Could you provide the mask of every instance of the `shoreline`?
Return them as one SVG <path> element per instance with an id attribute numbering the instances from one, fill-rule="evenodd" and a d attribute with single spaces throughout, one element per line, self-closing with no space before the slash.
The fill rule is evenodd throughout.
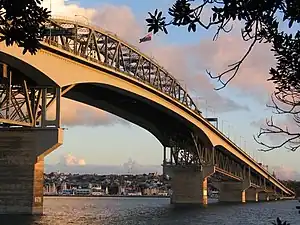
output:
<path id="1" fill-rule="evenodd" d="M 102 195 L 96 196 L 88 195 L 84 196 L 86 195 L 44 195 L 45 198 L 79 198 L 170 198 L 170 196 L 166 196 L 152 195 Z"/>

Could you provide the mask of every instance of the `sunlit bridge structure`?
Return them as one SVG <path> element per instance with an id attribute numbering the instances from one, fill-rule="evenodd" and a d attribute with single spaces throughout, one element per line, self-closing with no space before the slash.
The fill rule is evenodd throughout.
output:
<path id="1" fill-rule="evenodd" d="M 41 48 L 36 55 L 22 54 L 22 49 L 15 46 L 6 47 L 4 43 L 0 44 L 1 79 L 0 148 L 0 213 L 16 213 L 41 214 L 43 209 L 43 179 L 44 157 L 63 144 L 63 133 L 60 116 L 61 96 L 93 106 L 121 117 L 149 131 L 161 142 L 164 159 L 162 164 L 164 172 L 170 176 L 172 189 L 171 204 L 207 204 L 207 179 L 211 179 L 214 186 L 218 189 L 220 194 L 219 201 L 230 202 L 262 201 L 294 198 L 294 192 L 289 189 L 222 133 L 203 116 L 188 93 L 177 80 L 156 62 L 116 36 L 97 27 L 56 17 L 46 24 L 47 30 L 41 43 Z M 55 118 L 49 118 L 47 114 L 49 107 L 55 107 Z"/>

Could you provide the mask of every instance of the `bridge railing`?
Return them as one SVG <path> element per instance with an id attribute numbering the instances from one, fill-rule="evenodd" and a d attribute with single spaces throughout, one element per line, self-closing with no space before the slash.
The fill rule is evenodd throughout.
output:
<path id="1" fill-rule="evenodd" d="M 51 16 L 51 19 L 56 19 L 60 20 L 73 21 L 76 23 L 80 23 L 84 24 L 88 26 L 94 27 L 93 23 L 86 20 L 83 20 L 79 19 L 78 21 L 78 17 L 74 16 L 75 17 L 70 17 L 66 16 L 56 15 L 55 14 Z M 102 31 L 105 33 L 110 35 L 111 36 L 115 37 L 117 39 L 121 40 L 121 36 L 120 38 L 117 34 L 107 30 L 99 27 L 97 25 L 96 29 Z M 126 43 L 127 45 L 138 52 L 143 52 L 135 45 L 131 44 L 127 42 Z M 153 55 L 150 55 L 151 60 L 157 64 L 159 64 L 159 63 L 155 58 Z M 122 42 L 124 42 L 123 39 Z"/>

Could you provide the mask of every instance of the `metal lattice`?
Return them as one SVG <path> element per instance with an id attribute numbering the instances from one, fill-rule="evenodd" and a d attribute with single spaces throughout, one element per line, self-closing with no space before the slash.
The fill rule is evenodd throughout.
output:
<path id="1" fill-rule="evenodd" d="M 61 90 L 54 87 L 40 87 L 35 84 L 30 80 L 28 80 L 18 72 L 12 68 L 5 64 L 0 63 L 0 127 L 21 126 L 27 127 L 54 126 L 59 126 L 56 117 L 54 121 L 48 121 L 46 117 L 46 112 L 47 108 L 57 100 L 58 95 L 57 90 Z"/>
<path id="2" fill-rule="evenodd" d="M 112 68 L 151 86 L 169 96 L 173 99 L 182 104 L 200 116 L 201 113 L 186 90 L 181 86 L 179 82 L 156 62 L 140 52 L 134 47 L 121 40 L 115 35 L 97 28 L 70 20 L 56 18 L 50 20 L 50 22 L 45 25 L 47 29 L 43 40 L 45 44 L 50 44 L 97 63 Z"/>

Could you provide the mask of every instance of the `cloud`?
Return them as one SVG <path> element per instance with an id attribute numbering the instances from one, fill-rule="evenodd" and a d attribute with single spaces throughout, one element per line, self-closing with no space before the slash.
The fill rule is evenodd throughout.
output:
<path id="1" fill-rule="evenodd" d="M 207 75 L 203 73 L 203 70 L 198 70 L 197 67 L 198 62 L 192 60 L 191 52 L 193 48 L 190 46 L 171 46 L 160 46 L 152 49 L 152 53 L 156 60 L 170 72 L 174 76 L 178 79 L 180 83 L 188 89 L 188 91 L 194 95 L 196 104 L 201 105 L 199 100 L 206 100 L 213 109 L 217 112 L 224 112 L 240 110 L 248 110 L 247 107 L 235 102 L 227 97 L 222 96 L 220 92 L 215 91 L 210 79 Z"/>
<path id="2" fill-rule="evenodd" d="M 264 104 L 265 104 L 267 96 L 274 91 L 274 86 L 272 82 L 267 82 L 269 75 L 269 70 L 275 63 L 275 61 L 268 44 L 257 44 L 253 49 L 242 65 L 236 77 L 230 82 L 229 86 L 233 87 L 245 93 L 251 94 L 256 100 L 260 100 L 263 93 L 266 97 L 262 99 Z M 217 41 L 208 40 L 201 40 L 197 50 L 193 52 L 199 60 L 199 69 L 207 69 L 211 71 L 215 74 L 219 74 L 227 70 L 229 65 L 234 63 L 243 57 L 251 43 L 243 41 L 240 34 L 234 30 L 229 34 L 231 35 L 222 34 Z M 233 73 L 229 73 L 226 78 L 230 78 L 228 77 Z"/>
<path id="3" fill-rule="evenodd" d="M 61 103 L 61 116 L 62 124 L 69 127 L 76 126 L 90 126 L 109 125 L 117 123 L 126 123 L 125 121 L 115 116 L 104 111 L 88 105 L 64 98 L 62 98 Z M 53 105 L 48 112 L 49 119 L 53 119 L 55 116 L 55 106 Z"/>
<path id="4" fill-rule="evenodd" d="M 291 168 L 284 166 L 277 166 L 272 168 L 275 173 L 276 177 L 282 180 L 295 180 L 299 181 L 300 179 L 300 173 Z"/>
<path id="5" fill-rule="evenodd" d="M 111 5 L 105 4 L 101 8 L 96 11 L 98 12 L 94 14 L 91 19 L 93 23 L 99 26 L 104 29 L 116 34 L 123 39 L 133 44 L 137 44 L 139 38 L 142 34 L 142 26 L 136 19 L 131 9 L 127 6 L 122 5 L 118 6 Z"/>
<path id="6" fill-rule="evenodd" d="M 60 165 L 69 166 L 76 166 L 74 165 L 82 166 L 86 165 L 86 163 L 84 159 L 80 159 L 75 156 L 71 155 L 73 154 L 68 154 L 63 156 L 62 156 L 59 162 Z"/>
<path id="7" fill-rule="evenodd" d="M 42 2 L 42 6 L 51 10 L 51 15 L 54 16 L 69 18 L 73 20 L 75 19 L 80 21 L 87 22 L 85 18 L 83 17 L 88 17 L 86 18 L 90 19 L 96 14 L 96 10 L 91 8 L 83 8 L 76 4 L 68 3 L 68 1 L 62 0 L 45 0 Z M 81 15 L 79 16 L 74 16 L 76 15 Z"/>

